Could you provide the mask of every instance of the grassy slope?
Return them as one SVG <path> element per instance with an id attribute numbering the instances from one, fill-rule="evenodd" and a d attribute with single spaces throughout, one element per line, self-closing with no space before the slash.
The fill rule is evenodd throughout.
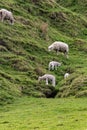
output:
<path id="1" fill-rule="evenodd" d="M 11 27 L 7 22 L 1 23 L 0 21 L 0 31 L 1 29 L 0 36 L 0 101 L 11 101 L 14 97 L 18 96 L 22 96 L 26 94 L 38 97 L 49 95 L 53 89 L 51 86 L 45 86 L 43 82 L 39 84 L 37 80 L 39 75 L 46 73 L 50 73 L 55 75 L 57 80 L 56 89 L 59 89 L 59 92 L 56 97 L 62 97 L 71 95 L 80 96 L 87 94 L 86 88 L 87 90 L 87 66 L 86 68 L 87 62 L 86 58 L 87 48 L 87 23 L 85 5 L 86 2 L 84 0 L 83 10 L 82 12 L 80 9 L 82 3 L 79 3 L 77 8 L 76 4 L 70 1 L 66 4 L 62 1 L 57 3 L 55 2 L 51 3 L 50 0 L 44 2 L 40 0 L 35 3 L 27 0 L 26 1 L 18 0 L 8 0 L 7 2 L 4 0 L 0 4 L 0 8 L 6 8 L 12 11 L 15 17 L 15 24 Z M 59 40 L 68 43 L 70 48 L 69 59 L 65 59 L 65 57 L 61 55 L 57 56 L 54 52 L 49 53 L 47 49 L 50 44 L 56 40 Z M 61 67 L 56 71 L 48 72 L 48 63 L 52 60 L 56 60 L 63 63 Z M 66 82 L 62 79 L 65 72 L 70 72 L 71 74 L 70 78 Z M 43 23 L 48 23 L 48 28 L 47 32 L 40 28 L 45 24 Z"/>
<path id="2" fill-rule="evenodd" d="M 71 130 L 86 130 L 87 128 L 87 105 L 86 107 L 87 98 L 81 98 L 75 99 L 69 98 L 57 99 L 50 99 L 38 98 L 40 99 L 34 98 L 21 98 L 21 99 L 17 101 L 13 104 L 7 105 L 4 107 L 0 107 L 0 130 L 28 130 L 26 129 L 33 130 Z"/>

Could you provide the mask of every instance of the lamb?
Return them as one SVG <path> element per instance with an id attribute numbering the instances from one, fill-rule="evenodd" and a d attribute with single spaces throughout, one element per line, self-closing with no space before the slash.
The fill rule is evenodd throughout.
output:
<path id="1" fill-rule="evenodd" d="M 64 75 L 64 79 L 68 78 L 70 74 L 69 73 L 65 73 Z"/>
<path id="2" fill-rule="evenodd" d="M 14 19 L 12 14 L 13 13 L 5 9 L 1 9 L 0 12 L 0 19 L 3 23 L 4 20 L 9 20 L 11 25 L 15 24 L 14 23 Z"/>
<path id="3" fill-rule="evenodd" d="M 50 62 L 49 63 L 49 70 L 51 70 L 52 68 L 52 70 L 56 69 L 57 71 L 57 67 L 61 66 L 61 63 L 60 63 L 56 61 L 52 61 Z"/>
<path id="4" fill-rule="evenodd" d="M 55 87 L 55 76 L 54 76 L 50 74 L 46 74 L 42 76 L 39 76 L 38 81 L 43 80 L 44 80 L 46 81 L 46 85 L 48 85 L 48 81 L 51 81 L 52 82 L 52 86 Z"/>
<path id="5" fill-rule="evenodd" d="M 64 55 L 68 58 L 69 47 L 68 44 L 65 43 L 60 41 L 56 41 L 48 47 L 48 51 L 52 51 L 53 50 L 57 52 L 57 55 L 59 51 L 60 52 L 64 53 Z"/>

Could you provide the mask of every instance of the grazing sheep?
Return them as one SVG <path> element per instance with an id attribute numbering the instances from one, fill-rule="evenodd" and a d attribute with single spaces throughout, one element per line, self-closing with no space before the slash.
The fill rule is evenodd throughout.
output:
<path id="1" fill-rule="evenodd" d="M 1 9 L 0 12 L 0 19 L 3 23 L 4 20 L 9 20 L 11 25 L 15 24 L 14 23 L 14 19 L 12 14 L 13 13 L 5 9 Z"/>
<path id="2" fill-rule="evenodd" d="M 54 76 L 50 74 L 46 74 L 42 76 L 39 76 L 38 81 L 43 80 L 47 81 L 46 82 L 46 85 L 48 85 L 48 81 L 52 81 L 52 86 L 56 87 L 55 86 L 55 76 Z"/>
<path id="3" fill-rule="evenodd" d="M 70 74 L 69 73 L 65 73 L 64 78 L 64 79 L 68 78 Z"/>
<path id="4" fill-rule="evenodd" d="M 52 68 L 52 70 L 56 69 L 57 71 L 57 67 L 62 65 L 60 64 L 62 63 L 60 63 L 56 61 L 53 61 L 49 62 L 49 70 L 51 70 Z"/>
<path id="5" fill-rule="evenodd" d="M 65 43 L 60 41 L 56 41 L 48 47 L 48 51 L 50 51 L 55 50 L 57 53 L 58 55 L 58 52 L 63 52 L 68 59 L 69 46 L 68 48 L 68 45 Z"/>

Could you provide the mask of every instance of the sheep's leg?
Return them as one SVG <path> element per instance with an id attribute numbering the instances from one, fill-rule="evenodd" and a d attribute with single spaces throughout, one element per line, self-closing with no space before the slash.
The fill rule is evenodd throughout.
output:
<path id="1" fill-rule="evenodd" d="M 5 14 L 2 14 L 1 18 L 1 22 L 3 22 L 5 18 Z"/>
<path id="2" fill-rule="evenodd" d="M 46 85 L 48 85 L 48 78 L 46 78 Z"/>
<path id="3" fill-rule="evenodd" d="M 52 83 L 53 87 L 55 87 L 55 80 L 53 80 Z"/>
<path id="4" fill-rule="evenodd" d="M 65 52 L 66 59 L 67 58 L 69 58 L 68 54 Z"/>
<path id="5" fill-rule="evenodd" d="M 1 22 L 5 21 L 4 20 L 4 15 L 1 19 Z"/>
<path id="6" fill-rule="evenodd" d="M 54 70 L 54 65 L 52 65 L 52 70 Z"/>
<path id="7" fill-rule="evenodd" d="M 59 55 L 59 52 L 57 50 L 57 55 Z"/>
<path id="8" fill-rule="evenodd" d="M 59 51 L 57 49 L 56 51 L 57 55 L 59 55 Z"/>

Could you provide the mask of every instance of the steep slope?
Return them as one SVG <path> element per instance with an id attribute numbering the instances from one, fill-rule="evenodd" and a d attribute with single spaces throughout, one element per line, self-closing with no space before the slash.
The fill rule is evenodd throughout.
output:
<path id="1" fill-rule="evenodd" d="M 86 56 L 87 54 L 87 22 L 86 15 L 82 15 L 86 12 L 85 5 L 86 1 L 83 2 L 83 13 L 79 8 L 79 12 L 73 10 L 74 6 L 76 9 L 81 6 L 74 3 L 69 7 L 69 2 L 73 3 L 73 0 L 67 2 L 67 6 L 62 0 L 60 2 L 55 0 L 44 0 L 44 2 L 40 0 L 32 0 L 34 1 L 28 0 L 25 1 L 21 0 L 8 0 L 7 2 L 4 0 L 0 4 L 0 8 L 5 8 L 12 11 L 14 15 L 15 19 L 15 24 L 12 26 L 6 22 L 2 23 L 0 21 L 0 79 L 0 102 L 4 101 L 9 102 L 13 99 L 18 96 L 22 96 L 26 95 L 38 97 L 49 97 L 54 96 L 58 92 L 57 97 L 63 97 L 71 95 L 84 95 L 82 93 L 86 92 L 87 88 L 87 66 L 86 68 L 87 62 Z M 69 59 L 67 59 L 61 54 L 57 56 L 55 52 L 48 52 L 48 46 L 53 42 L 57 40 L 63 41 L 69 44 L 70 50 L 69 55 Z M 38 76 L 46 73 L 50 73 L 56 76 L 56 89 L 51 86 L 47 86 L 42 82 L 38 84 Z M 52 60 L 56 60 L 62 62 L 62 66 L 56 71 L 48 71 L 48 63 Z M 71 74 L 70 78 L 64 81 L 63 77 L 66 72 L 68 72 Z"/>

